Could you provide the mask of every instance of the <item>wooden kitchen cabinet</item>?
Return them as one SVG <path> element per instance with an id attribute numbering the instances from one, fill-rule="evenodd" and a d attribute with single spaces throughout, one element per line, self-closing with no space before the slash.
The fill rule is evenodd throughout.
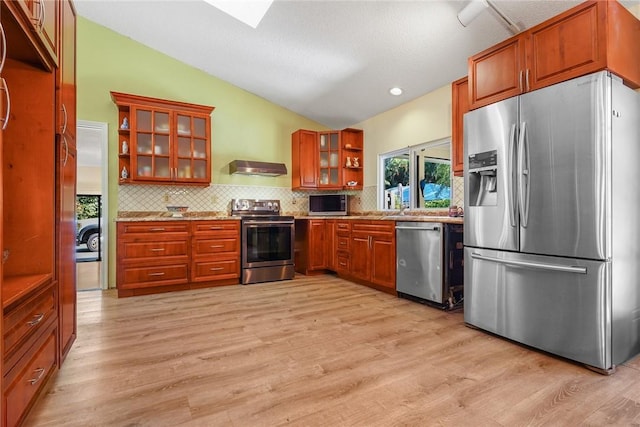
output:
<path id="1" fill-rule="evenodd" d="M 211 180 L 211 120 L 210 115 L 214 107 L 165 100 L 115 92 L 111 92 L 111 96 L 118 108 L 118 147 L 120 183 L 186 184 L 209 185 Z"/>
<path id="2" fill-rule="evenodd" d="M 395 263 L 396 259 L 395 228 L 395 222 L 382 220 L 368 221 L 356 220 L 351 223 L 350 260 L 350 275 L 357 279 L 370 283 L 383 290 L 395 292 Z"/>
<path id="3" fill-rule="evenodd" d="M 67 352 L 75 335 L 75 279 L 68 274 L 75 274 L 75 228 L 75 15 L 72 3 L 64 0 L 24 1 L 0 1 L 0 16 L 6 44 L 6 59 L 0 66 L 2 70 L 0 152 L 2 160 L 0 203 L 2 218 L 0 225 L 3 259 L 0 265 L 0 299 L 3 305 L 3 317 L 0 328 L 3 339 L 0 344 L 3 397 L 0 401 L 1 425 L 12 426 L 20 424 L 61 361 L 62 344 Z M 61 326 L 65 328 L 65 334 L 59 334 Z"/>
<path id="4" fill-rule="evenodd" d="M 192 221 L 191 226 L 191 269 L 190 282 L 195 283 L 204 283 L 220 285 L 240 283 L 240 221 L 233 220 L 229 221 L 223 220 L 206 221 Z"/>
<path id="5" fill-rule="evenodd" d="M 130 221 L 118 222 L 116 254 L 117 263 L 116 282 L 119 297 L 124 297 L 154 293 L 240 283 L 240 222 L 236 220 L 165 220 L 163 221 Z"/>
<path id="6" fill-rule="evenodd" d="M 60 9 L 63 2 L 59 0 L 14 0 L 10 1 L 2 1 L 4 7 L 12 17 L 7 33 L 13 33 L 14 24 L 20 33 L 20 41 L 15 39 L 9 42 L 22 51 L 10 54 L 15 59 L 41 66 L 47 71 L 52 71 L 58 64 L 58 50 L 60 45 L 58 39 L 59 33 L 58 29 Z"/>
<path id="7" fill-rule="evenodd" d="M 317 132 L 308 130 L 301 130 L 292 133 L 292 189 L 300 190 L 305 189 L 316 189 L 318 186 L 318 174 L 317 170 L 318 158 L 317 139 L 318 137 Z"/>
<path id="8" fill-rule="evenodd" d="M 324 131 L 315 131 L 300 129 L 292 134 L 292 190 L 319 190 L 362 189 L 363 173 L 363 130 L 351 129 Z"/>
<path id="9" fill-rule="evenodd" d="M 295 242 L 294 257 L 295 271 L 302 274 L 309 275 L 323 273 L 328 267 L 327 259 L 328 255 L 327 250 L 326 243 L 328 236 L 326 228 L 326 220 L 322 219 L 297 219 L 295 222 Z"/>
<path id="10" fill-rule="evenodd" d="M 640 88 L 640 43 L 640 26 L 637 19 L 617 1 L 587 1 L 532 28 L 469 58 L 470 109 L 478 108 L 518 94 L 534 90 L 604 69 L 608 69 L 623 79 L 627 85 L 633 88 Z"/>
<path id="11" fill-rule="evenodd" d="M 363 186 L 363 177 L 364 145 L 363 130 L 348 128 L 340 131 L 340 142 L 342 155 L 341 156 L 343 168 L 342 175 L 342 187 L 354 190 L 362 190 Z"/>
<path id="12" fill-rule="evenodd" d="M 333 270 L 340 274 L 348 274 L 350 270 L 350 261 L 351 257 L 350 253 L 351 249 L 351 220 L 335 220 L 335 237 L 333 242 L 332 253 L 334 257 Z"/>
<path id="13" fill-rule="evenodd" d="M 116 257 L 117 261 L 116 278 L 119 297 L 129 296 L 183 289 L 189 282 L 189 268 L 190 252 L 189 235 L 190 227 L 188 221 L 147 221 L 143 222 L 118 222 L 117 227 L 117 238 Z"/>
<path id="14" fill-rule="evenodd" d="M 18 426 L 24 419 L 28 410 L 33 406 L 36 397 L 56 369 L 58 352 L 57 315 L 57 284 L 52 280 L 50 275 L 42 275 L 34 286 L 32 277 L 26 278 L 19 277 L 2 281 L 6 298 L 3 302 L 3 364 L 2 377 L 3 403 L 2 426 Z M 29 289 L 25 291 L 27 284 Z"/>
<path id="15" fill-rule="evenodd" d="M 452 137 L 451 142 L 452 164 L 453 172 L 455 176 L 463 176 L 464 166 L 464 144 L 463 117 L 465 113 L 469 111 L 469 100 L 468 79 L 466 76 L 452 83 Z"/>
<path id="16" fill-rule="evenodd" d="M 57 196 L 56 217 L 57 228 L 56 243 L 56 267 L 59 290 L 59 321 L 58 330 L 60 337 L 60 364 L 64 360 L 76 338 L 77 325 L 76 320 L 76 267 L 75 263 L 76 233 L 75 225 L 76 217 L 76 178 L 77 172 L 76 129 L 76 75 L 75 71 L 76 55 L 76 14 L 72 3 L 63 1 L 60 5 L 60 42 L 62 46 L 59 52 L 59 66 L 56 70 L 56 106 L 57 114 L 56 143 L 57 162 L 56 179 Z"/>

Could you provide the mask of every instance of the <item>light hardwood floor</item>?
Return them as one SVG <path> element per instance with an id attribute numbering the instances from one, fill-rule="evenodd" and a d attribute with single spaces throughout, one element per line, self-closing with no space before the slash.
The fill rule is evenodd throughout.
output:
<path id="1" fill-rule="evenodd" d="M 292 281 L 215 288 L 122 299 L 117 299 L 112 291 L 79 292 L 78 339 L 60 372 L 27 419 L 27 426 L 396 426 L 461 425 L 478 426 L 555 425 L 631 425 L 640 423 L 640 363 L 637 359 L 618 367 L 617 373 L 609 377 L 465 326 L 462 313 L 444 312 L 329 276 L 299 277 Z"/>

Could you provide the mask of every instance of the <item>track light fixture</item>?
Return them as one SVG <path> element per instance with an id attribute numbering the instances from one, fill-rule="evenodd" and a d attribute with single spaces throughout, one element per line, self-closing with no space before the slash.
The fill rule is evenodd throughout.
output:
<path id="1" fill-rule="evenodd" d="M 467 26 L 485 10 L 485 9 L 490 8 L 500 17 L 510 31 L 514 34 L 518 34 L 521 30 L 518 25 L 501 12 L 495 5 L 488 0 L 471 0 L 457 15 L 459 22 L 465 27 Z"/>

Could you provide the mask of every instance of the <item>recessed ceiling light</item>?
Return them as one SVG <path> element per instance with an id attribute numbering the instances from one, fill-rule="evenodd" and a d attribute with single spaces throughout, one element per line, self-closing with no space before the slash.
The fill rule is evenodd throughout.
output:
<path id="1" fill-rule="evenodd" d="M 250 0 L 242 1 L 220 0 L 204 0 L 208 3 L 251 27 L 256 28 L 272 4 L 273 0 Z"/>
<path id="2" fill-rule="evenodd" d="M 404 91 L 400 88 L 398 87 L 394 87 L 388 90 L 391 95 L 397 96 L 401 95 L 403 92 Z"/>

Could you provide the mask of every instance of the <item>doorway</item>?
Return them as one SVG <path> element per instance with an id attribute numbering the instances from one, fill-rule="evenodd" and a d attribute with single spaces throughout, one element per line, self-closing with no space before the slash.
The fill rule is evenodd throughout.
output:
<path id="1" fill-rule="evenodd" d="M 76 205 L 77 237 L 76 256 L 77 290 L 107 289 L 108 257 L 108 196 L 107 163 L 108 128 L 107 123 L 78 120 L 77 125 L 77 201 Z"/>

